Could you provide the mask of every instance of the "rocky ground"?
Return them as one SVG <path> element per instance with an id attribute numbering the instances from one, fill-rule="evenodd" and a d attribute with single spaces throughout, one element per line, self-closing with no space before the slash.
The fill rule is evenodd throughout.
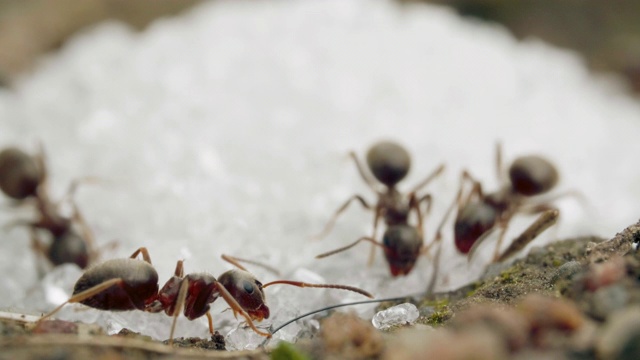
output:
<path id="1" fill-rule="evenodd" d="M 408 301 L 418 308 L 420 315 L 415 323 L 394 326 L 384 331 L 377 330 L 371 323 L 347 312 L 336 312 L 322 320 L 319 333 L 311 339 L 304 339 L 295 344 L 282 343 L 274 349 L 236 352 L 224 351 L 224 338 L 218 334 L 209 339 L 176 339 L 173 348 L 144 336 L 126 331 L 109 337 L 92 325 L 48 321 L 35 328 L 33 318 L 14 314 L 1 314 L 0 335 L 1 359 L 85 359 L 91 357 L 105 359 L 215 358 L 250 359 L 272 358 L 279 359 L 414 359 L 419 358 L 464 359 L 635 359 L 640 358 L 640 256 L 635 244 L 640 242 L 640 222 L 627 228 L 608 241 L 597 238 L 581 238 L 566 240 L 533 250 L 527 257 L 510 264 L 497 264 L 490 266 L 482 280 L 451 292 L 406 299 L 381 304 L 380 310 Z"/>

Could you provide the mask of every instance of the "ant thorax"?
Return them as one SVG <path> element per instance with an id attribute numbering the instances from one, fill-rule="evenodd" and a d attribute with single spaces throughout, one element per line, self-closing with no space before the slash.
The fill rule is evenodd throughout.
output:
<path id="1" fill-rule="evenodd" d="M 408 218 L 410 211 L 410 203 L 407 197 L 394 188 L 388 188 L 386 192 L 382 193 L 379 197 L 377 208 L 380 209 L 381 213 L 387 225 L 404 224 L 408 222 Z"/>
<path id="2" fill-rule="evenodd" d="M 499 212 L 504 212 L 511 207 L 516 206 L 520 203 L 519 199 L 521 196 L 512 189 L 514 188 L 510 185 L 503 186 L 500 190 L 490 193 L 486 195 L 483 201 L 488 204 L 492 207 Z"/>

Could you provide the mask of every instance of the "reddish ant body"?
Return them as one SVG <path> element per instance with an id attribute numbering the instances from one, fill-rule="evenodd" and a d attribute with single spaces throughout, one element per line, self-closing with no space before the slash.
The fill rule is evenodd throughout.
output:
<path id="1" fill-rule="evenodd" d="M 271 282 L 264 285 L 235 260 L 241 260 L 223 254 L 222 258 L 240 268 L 227 271 L 217 278 L 207 273 L 199 273 L 184 275 L 183 261 L 178 261 L 174 274 L 160 290 L 158 283 L 158 275 L 152 264 L 147 248 L 142 247 L 135 251 L 130 258 L 109 260 L 92 267 L 84 273 L 76 283 L 71 298 L 40 319 L 40 322 L 56 313 L 67 303 L 80 303 L 97 309 L 113 311 L 139 310 L 154 313 L 163 311 L 174 318 L 170 334 L 170 343 L 172 343 L 177 318 L 182 310 L 189 321 L 207 315 L 209 330 L 214 335 L 213 322 L 210 312 L 210 304 L 220 297 L 226 301 L 235 315 L 240 314 L 257 334 L 268 337 L 272 335 L 256 328 L 252 320 L 260 321 L 269 317 L 270 312 L 265 302 L 264 288 L 277 284 L 285 284 L 300 287 L 331 288 L 352 291 L 371 298 L 372 295 L 363 290 L 351 286 L 328 284 L 312 284 L 294 281 L 280 280 Z M 136 259 L 138 255 L 142 255 L 143 260 Z"/>
<path id="2" fill-rule="evenodd" d="M 30 227 L 32 247 L 46 258 L 55 266 L 66 263 L 73 263 L 84 269 L 97 255 L 93 248 L 93 235 L 77 207 L 71 198 L 77 187 L 79 182 L 72 183 L 65 198 L 72 205 L 73 213 L 70 218 L 60 214 L 60 206 L 62 202 L 55 203 L 50 200 L 48 193 L 48 176 L 42 148 L 37 155 L 32 156 L 17 148 L 11 147 L 0 152 L 0 189 L 9 197 L 21 203 L 33 202 L 39 217 L 36 221 L 25 221 L 21 220 L 13 222 L 8 226 L 25 225 Z M 49 246 L 44 245 L 38 237 L 37 229 L 48 231 L 52 240 Z"/>
<path id="3" fill-rule="evenodd" d="M 508 180 L 503 173 L 501 147 L 498 143 L 496 150 L 496 169 L 501 186 L 497 191 L 486 194 L 482 191 L 481 184 L 466 171 L 462 172 L 460 187 L 454 203 L 449 211 L 455 206 L 458 210 L 455 221 L 454 228 L 455 245 L 460 252 L 471 257 L 478 246 L 494 229 L 499 229 L 500 233 L 494 254 L 493 262 L 497 262 L 505 260 L 519 251 L 540 234 L 555 223 L 559 215 L 558 210 L 552 207 L 549 203 L 551 199 L 541 202 L 532 202 L 531 197 L 543 194 L 555 187 L 559 178 L 558 172 L 551 162 L 539 156 L 532 155 L 518 157 L 511 164 L 508 171 Z M 509 247 L 501 254 L 499 252 L 507 227 L 512 217 L 518 213 L 541 214 L 536 221 L 511 243 Z M 467 195 L 462 195 L 465 181 L 471 182 L 473 187 Z"/>
<path id="4" fill-rule="evenodd" d="M 423 202 L 427 204 L 426 214 L 430 211 L 432 199 L 430 194 L 419 197 L 416 193 L 442 173 L 445 165 L 441 165 L 405 195 L 400 192 L 396 186 L 410 171 L 411 159 L 407 151 L 399 145 L 391 142 L 380 142 L 373 145 L 368 152 L 366 158 L 368 167 L 374 179 L 364 168 L 354 152 L 349 153 L 361 176 L 378 197 L 376 205 L 371 207 L 361 195 L 354 195 L 345 202 L 335 213 L 318 237 L 326 235 L 332 228 L 337 218 L 348 206 L 352 201 L 356 200 L 366 209 L 374 211 L 373 235 L 369 237 L 363 237 L 351 245 L 326 253 L 316 256 L 322 258 L 349 249 L 361 241 L 369 241 L 374 245 L 382 247 L 391 272 L 392 276 L 406 275 L 411 271 L 417 259 L 423 250 L 423 215 L 420 207 Z M 387 227 L 384 233 L 382 243 L 376 241 L 377 225 L 382 216 Z M 409 225 L 409 216 L 414 211 L 418 222 L 417 227 Z M 369 264 L 373 259 L 375 246 L 370 255 Z"/>

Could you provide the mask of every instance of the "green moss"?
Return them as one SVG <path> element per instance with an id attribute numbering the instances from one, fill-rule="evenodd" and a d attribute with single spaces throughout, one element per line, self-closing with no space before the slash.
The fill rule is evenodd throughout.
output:
<path id="1" fill-rule="evenodd" d="M 282 342 L 272 351 L 270 359 L 275 360 L 308 360 L 309 358 L 298 350 L 292 343 Z"/>
<path id="2" fill-rule="evenodd" d="M 436 327 L 441 325 L 449 319 L 451 318 L 452 314 L 447 305 L 441 309 L 436 311 L 432 314 L 424 319 L 423 323 L 432 326 Z"/>
<path id="3" fill-rule="evenodd" d="M 440 326 L 452 316 L 449 306 L 450 300 L 449 298 L 440 298 L 442 299 L 430 300 L 426 301 L 421 304 L 421 307 L 431 307 L 435 310 L 431 315 L 423 317 L 418 321 L 421 323 L 432 326 Z"/>

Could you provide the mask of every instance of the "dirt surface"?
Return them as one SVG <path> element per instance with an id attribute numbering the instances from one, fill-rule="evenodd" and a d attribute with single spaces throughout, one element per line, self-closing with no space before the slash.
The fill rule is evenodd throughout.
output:
<path id="1" fill-rule="evenodd" d="M 375 329 L 370 322 L 345 312 L 336 312 L 321 320 L 320 332 L 313 338 L 302 339 L 296 344 L 281 343 L 275 349 L 231 352 L 224 350 L 224 338 L 218 333 L 209 339 L 189 338 L 176 339 L 172 347 L 143 335 L 124 330 L 119 334 L 107 337 L 100 328 L 91 325 L 61 321 L 47 321 L 35 327 L 36 318 L 17 314 L 0 313 L 0 359 L 143 359 L 368 359 L 413 359 L 418 358 L 459 359 L 465 358 L 484 359 L 640 359 L 640 254 L 635 247 L 640 240 L 640 222 L 629 227 L 608 241 L 592 237 L 566 240 L 533 250 L 528 256 L 509 265 L 497 264 L 490 266 L 482 280 L 452 292 L 428 295 L 381 304 L 379 310 L 404 302 L 410 302 L 416 305 L 421 315 L 415 323 L 395 326 L 383 331 Z"/>

